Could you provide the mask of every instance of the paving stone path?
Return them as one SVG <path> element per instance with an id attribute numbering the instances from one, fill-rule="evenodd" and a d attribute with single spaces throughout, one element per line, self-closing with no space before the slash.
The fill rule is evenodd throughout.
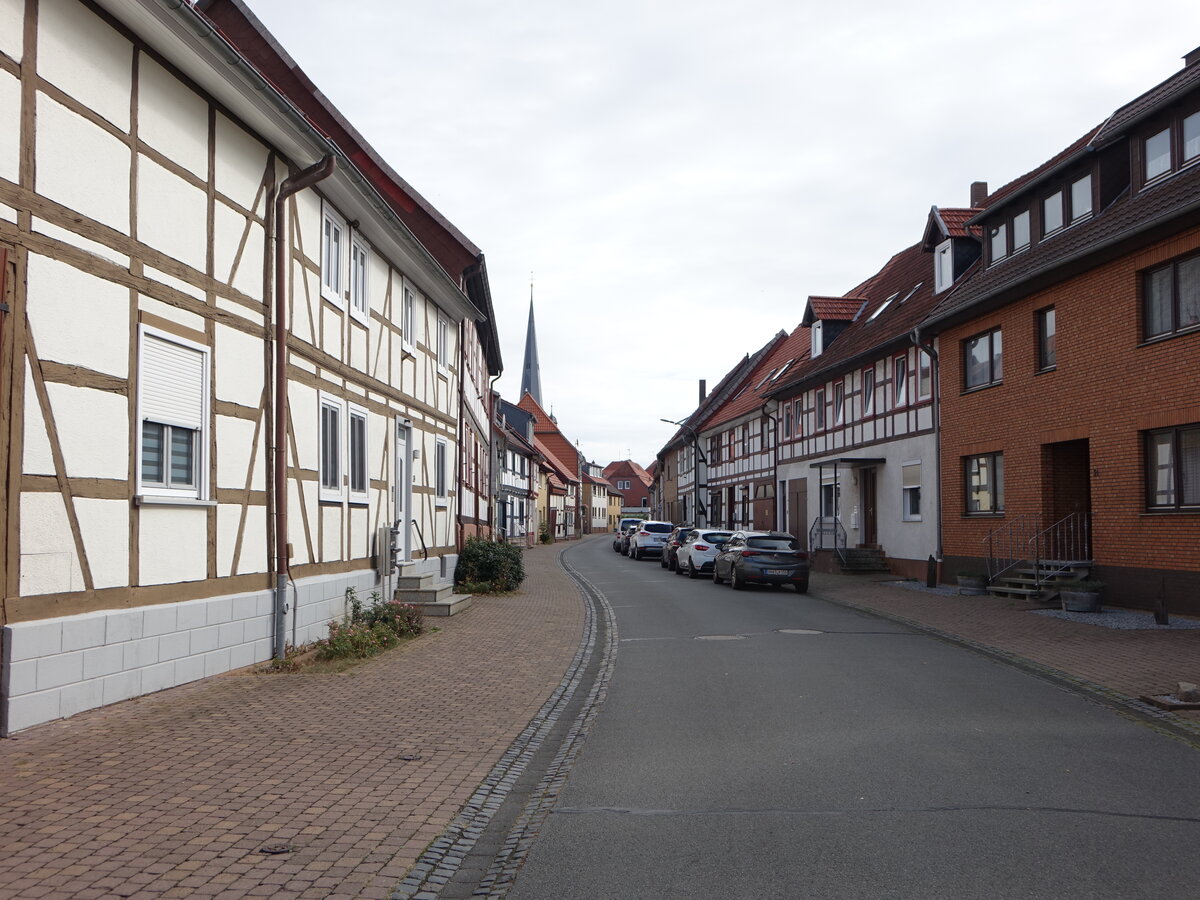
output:
<path id="1" fill-rule="evenodd" d="M 468 799 L 555 689 L 579 647 L 585 611 L 578 591 L 556 563 L 562 546 L 533 548 L 525 555 L 529 578 L 520 594 L 479 599 L 467 612 L 446 620 L 427 620 L 441 629 L 340 675 L 249 675 L 232 673 L 28 730 L 0 743 L 0 898 L 223 897 L 385 898 Z M 259 852 L 268 847 L 292 848 L 278 855 Z"/>

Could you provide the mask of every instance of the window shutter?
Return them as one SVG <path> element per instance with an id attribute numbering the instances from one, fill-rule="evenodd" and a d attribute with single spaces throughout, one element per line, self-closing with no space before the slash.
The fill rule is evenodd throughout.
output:
<path id="1" fill-rule="evenodd" d="M 903 487 L 920 487 L 921 483 L 921 464 L 902 466 Z"/>
<path id="2" fill-rule="evenodd" d="M 143 419 L 198 430 L 204 426 L 204 355 L 197 350 L 146 334 L 143 341 L 140 379 L 141 415 Z"/>

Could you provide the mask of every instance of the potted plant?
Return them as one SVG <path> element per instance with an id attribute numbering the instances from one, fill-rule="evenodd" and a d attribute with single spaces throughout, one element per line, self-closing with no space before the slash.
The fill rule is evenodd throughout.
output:
<path id="1" fill-rule="evenodd" d="M 986 583 L 986 577 L 969 571 L 959 571 L 956 576 L 961 594 L 978 595 L 985 593 Z"/>
<path id="2" fill-rule="evenodd" d="M 1060 588 L 1060 598 L 1063 611 L 1072 612 L 1085 612 L 1092 613 L 1102 611 L 1101 595 L 1105 586 L 1102 582 L 1085 580 L 1063 584 Z"/>

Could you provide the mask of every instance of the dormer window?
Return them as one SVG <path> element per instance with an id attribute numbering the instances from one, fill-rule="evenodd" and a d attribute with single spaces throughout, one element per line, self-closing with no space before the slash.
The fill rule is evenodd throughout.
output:
<path id="1" fill-rule="evenodd" d="M 1007 256 L 1007 224 L 1003 223 L 989 229 L 989 234 L 990 258 L 992 263 L 998 262 Z"/>
<path id="2" fill-rule="evenodd" d="M 1030 214 L 1027 209 L 1014 217 L 1012 222 L 1013 228 L 1013 253 L 1029 248 L 1030 240 Z"/>
<path id="3" fill-rule="evenodd" d="M 1060 230 L 1064 225 L 1063 210 L 1064 193 L 1060 190 L 1045 198 L 1043 202 L 1042 232 L 1043 236 L 1052 234 Z"/>
<path id="4" fill-rule="evenodd" d="M 1149 182 L 1171 170 L 1171 131 L 1169 127 L 1144 140 L 1144 181 Z"/>
<path id="5" fill-rule="evenodd" d="M 1182 128 L 1183 151 L 1182 155 L 1183 163 L 1186 164 L 1200 156 L 1200 112 L 1197 112 L 1183 119 Z"/>
<path id="6" fill-rule="evenodd" d="M 954 279 L 953 266 L 953 246 L 951 240 L 946 240 L 935 250 L 935 292 L 939 293 L 949 288 L 952 284 Z"/>
<path id="7" fill-rule="evenodd" d="M 1071 201 L 1071 222 L 1075 223 L 1091 215 L 1093 210 L 1092 179 L 1090 174 L 1072 183 L 1070 195 Z"/>

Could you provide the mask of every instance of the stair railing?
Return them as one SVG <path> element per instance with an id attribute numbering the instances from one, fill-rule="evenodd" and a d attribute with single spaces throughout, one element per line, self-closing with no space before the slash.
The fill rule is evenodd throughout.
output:
<path id="1" fill-rule="evenodd" d="M 809 532 L 809 550 L 833 549 L 842 564 L 846 563 L 847 532 L 837 517 L 819 517 L 814 520 Z"/>
<path id="2" fill-rule="evenodd" d="M 1058 575 L 1071 570 L 1078 565 L 1091 562 L 1090 525 L 1090 515 L 1086 513 L 1073 513 L 1035 534 L 1029 543 L 1037 587 L 1056 579 Z"/>
<path id="3" fill-rule="evenodd" d="M 423 560 L 428 560 L 428 551 L 419 524 L 415 518 L 410 521 L 415 528 L 421 544 Z"/>
<path id="4" fill-rule="evenodd" d="M 1005 573 L 1024 563 L 1030 562 L 1031 541 L 1039 532 L 1041 525 L 1039 516 L 1027 514 L 1017 516 L 1003 525 L 989 532 L 983 541 L 984 555 L 987 566 L 989 584 L 994 583 Z"/>

